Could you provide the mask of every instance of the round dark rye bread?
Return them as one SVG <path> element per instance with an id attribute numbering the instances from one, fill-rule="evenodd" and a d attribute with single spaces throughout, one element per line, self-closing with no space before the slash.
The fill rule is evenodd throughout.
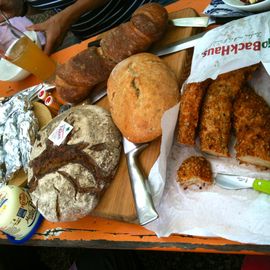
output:
<path id="1" fill-rule="evenodd" d="M 121 150 L 121 135 L 113 122 L 109 113 L 101 107 L 90 105 L 85 105 L 72 108 L 53 119 L 47 126 L 40 131 L 33 147 L 28 175 L 28 182 L 31 196 L 34 203 L 43 216 L 48 220 L 53 222 L 60 221 L 72 221 L 83 217 L 91 212 L 96 206 L 105 189 L 113 179 L 118 166 Z M 72 130 L 66 138 L 64 142 L 58 146 L 54 145 L 48 138 L 49 136 L 62 120 L 73 126 Z"/>

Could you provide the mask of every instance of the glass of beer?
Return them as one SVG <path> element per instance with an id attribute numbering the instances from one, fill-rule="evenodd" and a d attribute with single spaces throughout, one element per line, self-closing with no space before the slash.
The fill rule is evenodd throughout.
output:
<path id="1" fill-rule="evenodd" d="M 43 52 L 41 48 L 22 32 L 18 29 L 9 23 L 1 24 L 0 39 L 0 57 L 5 59 L 14 64 L 28 71 L 43 81 L 47 80 L 53 77 L 56 67 L 56 62 Z"/>

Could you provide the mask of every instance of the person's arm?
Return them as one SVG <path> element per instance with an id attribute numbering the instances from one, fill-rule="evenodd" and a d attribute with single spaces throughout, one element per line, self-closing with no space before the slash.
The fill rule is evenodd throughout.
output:
<path id="1" fill-rule="evenodd" d="M 60 45 L 63 40 L 66 33 L 72 24 L 78 20 L 81 15 L 89 10 L 97 8 L 105 4 L 109 0 L 77 0 L 76 2 L 50 18 L 46 21 L 42 23 L 33 25 L 27 28 L 30 30 L 41 31 L 45 32 L 46 36 L 46 44 L 44 48 L 45 53 L 50 54 L 55 47 Z"/>

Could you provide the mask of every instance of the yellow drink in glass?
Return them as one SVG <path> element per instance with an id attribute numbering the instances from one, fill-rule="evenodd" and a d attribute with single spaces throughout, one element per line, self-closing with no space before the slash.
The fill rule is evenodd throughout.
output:
<path id="1" fill-rule="evenodd" d="M 23 36 L 14 43 L 8 50 L 7 56 L 9 61 L 18 66 L 30 72 L 43 81 L 48 79 L 54 74 L 56 67 L 56 63 L 48 56 L 32 41 L 27 36 Z"/>

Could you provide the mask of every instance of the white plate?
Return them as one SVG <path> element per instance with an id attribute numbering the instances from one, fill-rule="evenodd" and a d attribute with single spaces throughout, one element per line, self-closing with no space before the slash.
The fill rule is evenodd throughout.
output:
<path id="1" fill-rule="evenodd" d="M 265 0 L 261 2 L 253 4 L 247 5 L 243 2 L 239 0 L 223 0 L 224 3 L 232 7 L 240 9 L 245 11 L 252 12 L 261 12 L 270 10 L 270 0 Z"/>

